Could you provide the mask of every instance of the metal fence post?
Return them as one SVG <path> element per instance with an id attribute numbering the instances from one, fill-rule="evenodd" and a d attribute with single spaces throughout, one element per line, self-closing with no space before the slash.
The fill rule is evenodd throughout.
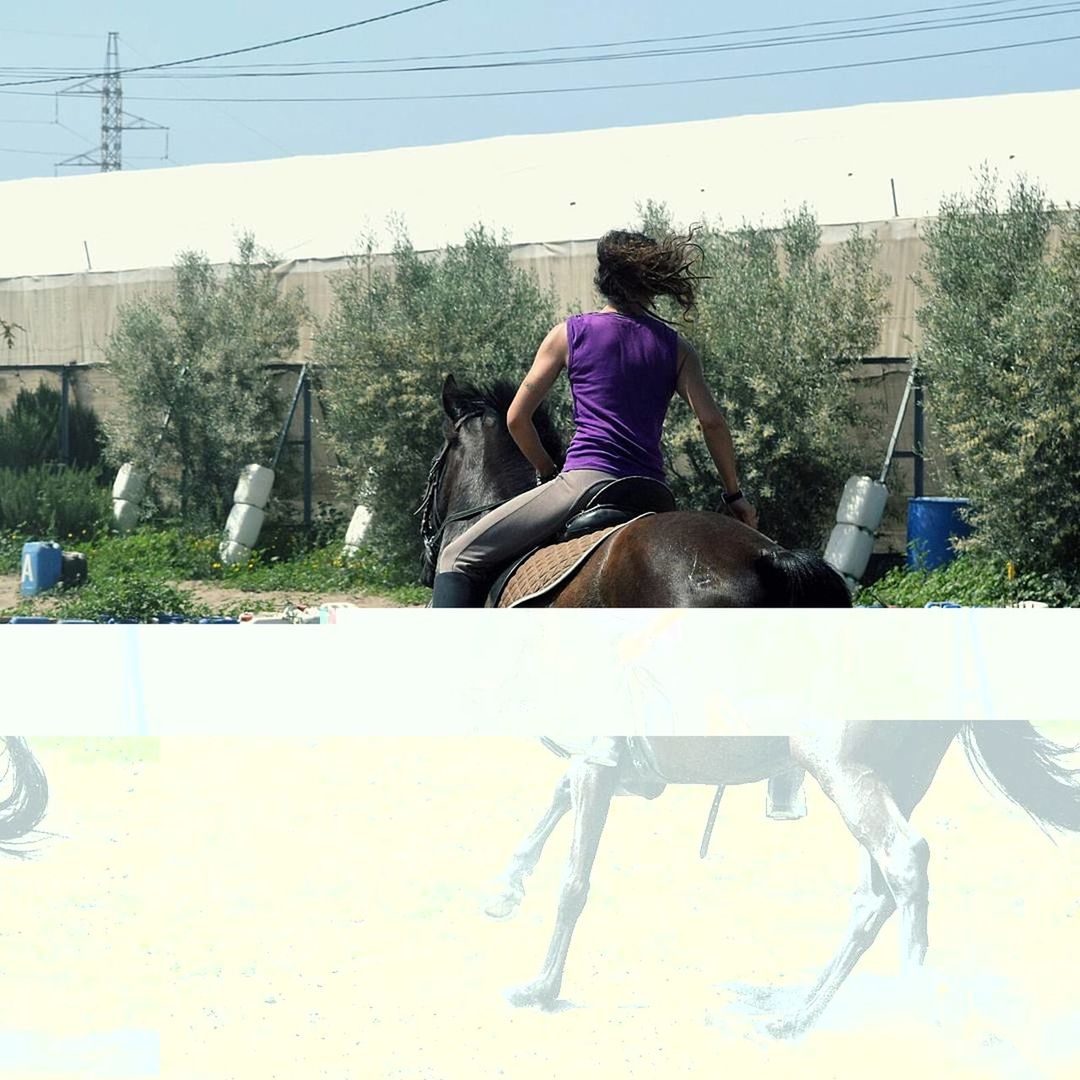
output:
<path id="1" fill-rule="evenodd" d="M 312 401 L 310 372 L 305 365 L 302 375 L 303 383 L 303 477 L 304 523 L 305 529 L 310 530 L 312 522 Z"/>
<path id="2" fill-rule="evenodd" d="M 59 459 L 65 465 L 70 465 L 70 410 L 69 403 L 71 366 L 65 366 L 60 370 L 61 384 L 60 406 L 58 430 L 59 446 Z"/>
<path id="3" fill-rule="evenodd" d="M 924 497 L 924 395 L 921 377 L 916 380 L 914 389 L 913 432 L 914 481 L 914 494 L 916 498 Z"/>

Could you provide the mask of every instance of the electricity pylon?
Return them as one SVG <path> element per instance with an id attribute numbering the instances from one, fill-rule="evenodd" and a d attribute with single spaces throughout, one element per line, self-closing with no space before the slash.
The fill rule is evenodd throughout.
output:
<path id="1" fill-rule="evenodd" d="M 112 31 L 108 33 L 105 71 L 99 76 L 94 76 L 57 92 L 57 109 L 59 94 L 82 95 L 101 95 L 101 140 L 98 154 L 88 151 L 56 163 L 56 167 L 95 167 L 104 172 L 122 170 L 122 131 L 127 130 L 160 130 L 165 132 L 165 149 L 164 158 L 168 158 L 168 127 L 125 112 L 122 107 L 122 89 L 118 50 L 118 32 Z"/>

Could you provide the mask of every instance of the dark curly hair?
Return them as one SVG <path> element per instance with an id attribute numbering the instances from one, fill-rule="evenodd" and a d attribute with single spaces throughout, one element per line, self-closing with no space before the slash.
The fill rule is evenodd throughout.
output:
<path id="1" fill-rule="evenodd" d="M 657 240 L 642 233 L 617 230 L 608 231 L 597 243 L 598 265 L 594 283 L 601 295 L 617 306 L 650 308 L 657 297 L 662 295 L 671 296 L 686 313 L 693 307 L 696 297 L 696 285 L 703 277 L 696 272 L 696 265 L 703 256 L 703 249 L 695 240 L 698 228 L 692 226 L 685 237 L 674 234 Z"/>

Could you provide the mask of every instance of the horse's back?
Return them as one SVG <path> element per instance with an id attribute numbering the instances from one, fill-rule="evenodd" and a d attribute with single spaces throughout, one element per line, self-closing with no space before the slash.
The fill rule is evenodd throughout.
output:
<path id="1" fill-rule="evenodd" d="M 555 607 L 740 607 L 851 606 L 842 579 L 817 556 L 810 553 L 787 551 L 760 533 L 729 516 L 716 513 L 683 511 L 654 515 L 629 524 L 591 555 L 576 576 L 551 602 Z"/>

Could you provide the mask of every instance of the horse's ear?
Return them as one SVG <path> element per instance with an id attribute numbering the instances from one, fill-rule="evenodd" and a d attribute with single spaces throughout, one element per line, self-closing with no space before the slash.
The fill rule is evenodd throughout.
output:
<path id="1" fill-rule="evenodd" d="M 453 374 L 447 374 L 443 384 L 441 394 L 444 413 L 453 421 L 457 421 L 460 417 L 462 409 L 462 396 Z"/>

